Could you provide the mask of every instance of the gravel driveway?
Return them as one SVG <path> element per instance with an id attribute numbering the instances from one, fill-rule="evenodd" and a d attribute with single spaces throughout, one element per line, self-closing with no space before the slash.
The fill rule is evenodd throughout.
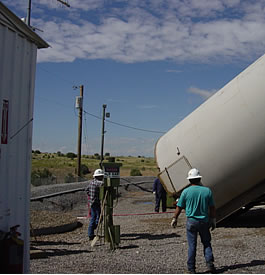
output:
<path id="1" fill-rule="evenodd" d="M 79 221 L 82 226 L 70 232 L 58 234 L 36 236 L 31 238 L 31 273 L 106 273 L 110 274 L 155 273 L 169 274 L 186 272 L 187 246 L 185 228 L 185 213 L 181 214 L 177 229 L 170 228 L 170 223 L 173 213 L 150 214 L 154 212 L 154 197 L 151 191 L 151 178 L 148 184 L 131 185 L 125 186 L 125 181 L 120 189 L 121 196 L 114 211 L 114 225 L 120 225 L 121 237 L 121 242 L 117 250 L 111 251 L 108 243 L 104 243 L 102 239 L 92 248 L 87 236 L 88 221 L 87 217 L 86 194 L 80 191 L 65 198 L 59 197 L 45 200 L 41 203 L 31 203 L 32 216 L 31 221 L 33 228 L 37 228 Z M 254 274 L 265 274 L 265 207 L 255 207 L 247 213 L 228 222 L 221 224 L 212 233 L 212 243 L 217 273 Z M 198 239 L 197 260 L 197 273 L 206 273 L 202 247 Z M 35 197 L 39 192 L 35 189 L 33 193 Z M 175 210 L 168 209 L 168 213 Z"/>

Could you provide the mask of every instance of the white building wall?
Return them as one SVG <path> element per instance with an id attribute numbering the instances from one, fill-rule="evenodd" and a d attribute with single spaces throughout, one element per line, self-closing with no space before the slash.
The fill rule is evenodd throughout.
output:
<path id="1" fill-rule="evenodd" d="M 30 197 L 31 161 L 33 109 L 35 74 L 37 46 L 18 33 L 15 29 L 11 29 L 0 22 L 0 111 L 1 135 L 3 134 L 3 107 L 4 101 L 8 101 L 8 132 L 4 131 L 7 136 L 7 144 L 3 144 L 3 140 L 1 138 L 0 151 L 0 230 L 5 231 L 9 231 L 10 227 L 18 224 L 20 226 L 18 231 L 22 234 L 21 237 L 24 241 L 24 273 L 29 272 L 29 229 L 30 219 L 29 215 Z"/>

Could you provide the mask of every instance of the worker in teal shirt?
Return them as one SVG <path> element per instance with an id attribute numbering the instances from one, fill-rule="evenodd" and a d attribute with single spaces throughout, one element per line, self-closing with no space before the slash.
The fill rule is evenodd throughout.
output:
<path id="1" fill-rule="evenodd" d="M 211 273 L 215 273 L 214 260 L 211 244 L 211 235 L 209 229 L 211 226 L 212 230 L 216 228 L 216 214 L 214 202 L 211 190 L 207 187 L 201 186 L 201 176 L 198 169 L 194 168 L 189 171 L 187 180 L 188 179 L 191 184 L 188 188 L 184 189 L 178 201 L 175 213 L 171 223 L 171 227 L 176 227 L 177 223 L 177 219 L 183 209 L 185 209 L 186 214 L 187 218 L 186 228 L 188 244 L 188 262 L 187 260 L 188 271 L 191 273 L 195 273 L 196 269 L 196 259 L 197 237 L 198 233 L 199 233 L 204 249 L 204 256 L 206 261 L 207 271 Z M 209 215 L 209 211 L 210 213 L 210 218 Z"/>

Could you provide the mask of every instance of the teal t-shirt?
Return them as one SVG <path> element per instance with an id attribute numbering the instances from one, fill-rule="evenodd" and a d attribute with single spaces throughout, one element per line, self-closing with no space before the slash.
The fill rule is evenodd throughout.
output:
<path id="1" fill-rule="evenodd" d="M 177 205 L 180 207 L 185 209 L 186 215 L 189 218 L 193 218 L 198 220 L 198 219 L 203 221 L 208 222 L 209 218 L 208 212 L 209 210 L 209 206 L 214 206 L 214 202 L 211 190 L 207 187 L 202 186 L 198 185 L 193 185 L 189 187 L 185 189 L 184 189 L 178 201 Z"/>

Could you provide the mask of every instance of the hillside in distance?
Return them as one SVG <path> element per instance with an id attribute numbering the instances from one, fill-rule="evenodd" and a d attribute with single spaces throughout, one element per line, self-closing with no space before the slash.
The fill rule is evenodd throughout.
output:
<path id="1" fill-rule="evenodd" d="M 62 154 L 61 152 L 53 153 L 44 153 L 37 150 L 32 152 L 32 185 L 37 186 L 47 184 L 51 184 L 78 181 L 76 173 L 77 169 L 77 156 L 73 153 Z M 157 176 L 157 167 L 154 158 L 141 156 L 136 157 L 130 156 L 116 156 L 114 162 L 121 163 L 120 174 L 121 177 L 134 176 Z M 100 158 L 98 154 L 92 155 L 83 155 L 81 159 L 81 164 L 82 180 L 91 179 L 94 170 L 99 168 Z M 104 162 L 113 161 L 113 157 L 108 154 L 104 155 Z"/>

